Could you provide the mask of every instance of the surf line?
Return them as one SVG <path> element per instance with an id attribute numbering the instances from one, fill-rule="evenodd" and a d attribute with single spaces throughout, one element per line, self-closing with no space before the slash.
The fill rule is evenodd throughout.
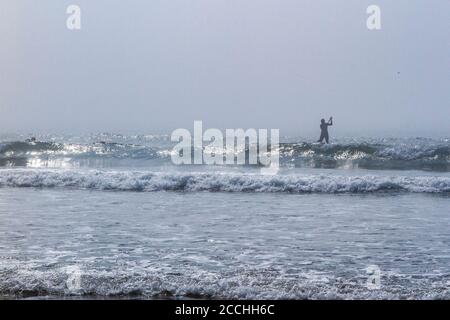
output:
<path id="1" fill-rule="evenodd" d="M 271 168 L 279 168 L 279 129 L 270 129 L 270 141 L 269 143 L 268 129 L 255 129 L 251 128 L 244 131 L 244 129 L 226 129 L 224 135 L 220 129 L 210 128 L 203 132 L 203 125 L 202 121 L 194 121 L 194 131 L 192 136 L 189 130 L 182 128 L 177 129 L 172 132 L 171 137 L 171 142 L 178 142 L 174 147 L 171 153 L 171 158 L 173 163 L 178 165 L 185 164 L 194 164 L 221 165 L 225 164 L 250 165 L 260 165 Z"/>

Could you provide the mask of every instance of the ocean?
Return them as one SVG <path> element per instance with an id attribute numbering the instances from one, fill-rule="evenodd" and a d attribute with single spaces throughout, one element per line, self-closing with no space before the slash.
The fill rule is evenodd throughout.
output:
<path id="1" fill-rule="evenodd" d="M 302 138 L 282 137 L 280 147 L 280 171 L 275 175 L 263 175 L 258 165 L 173 165 L 170 156 L 173 145 L 169 135 L 126 135 L 104 134 L 79 136 L 41 135 L 36 142 L 25 142 L 26 136 L 13 135 L 0 137 L 0 297 L 13 299 L 94 298 L 305 299 L 450 299 L 450 140 L 421 138 L 390 139 L 344 138 L 333 140 L 330 145 L 318 145 Z"/>

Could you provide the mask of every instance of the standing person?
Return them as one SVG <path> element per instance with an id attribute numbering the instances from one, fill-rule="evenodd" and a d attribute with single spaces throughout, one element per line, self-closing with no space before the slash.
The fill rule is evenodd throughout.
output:
<path id="1" fill-rule="evenodd" d="M 321 128 L 321 134 L 319 139 L 318 142 L 322 143 L 325 138 L 327 144 L 329 143 L 329 139 L 328 126 L 332 126 L 333 124 L 333 119 L 331 116 L 328 122 L 325 122 L 325 119 L 321 119 L 320 130 Z"/>

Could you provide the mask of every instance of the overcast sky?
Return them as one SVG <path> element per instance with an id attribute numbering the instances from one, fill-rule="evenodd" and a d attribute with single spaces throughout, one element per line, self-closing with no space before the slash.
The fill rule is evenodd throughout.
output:
<path id="1" fill-rule="evenodd" d="M 109 131 L 118 132 L 138 132 L 171 131 L 179 127 L 192 128 L 194 120 L 203 120 L 205 127 L 232 128 L 281 128 L 281 134 L 316 135 L 321 117 L 335 116 L 335 135 L 355 134 L 360 135 L 450 135 L 450 1 L 446 0 L 341 0 L 130 0 L 41 0 L 1 0 L 0 8 L 0 132 L 48 132 L 73 133 Z M 70 32 L 66 27 L 66 7 L 75 3 L 82 8 L 82 30 Z M 377 3 L 381 8 L 382 30 L 370 32 L 366 27 L 366 7 Z"/>

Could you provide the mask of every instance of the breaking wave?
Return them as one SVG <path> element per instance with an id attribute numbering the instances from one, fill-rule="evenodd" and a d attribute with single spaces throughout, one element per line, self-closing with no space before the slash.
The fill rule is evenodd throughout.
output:
<path id="1" fill-rule="evenodd" d="M 131 266 L 132 272 L 125 270 L 110 271 L 73 267 L 49 268 L 42 270 L 21 265 L 15 267 L 9 266 L 0 269 L 0 294 L 16 298 L 63 297 L 87 297 L 160 298 L 172 298 L 183 297 L 205 299 L 371 299 L 449 299 L 450 295 L 445 277 L 437 275 L 433 277 L 414 277 L 390 272 L 383 275 L 383 286 L 381 290 L 369 290 L 366 286 L 366 279 L 355 274 L 348 279 L 310 270 L 300 273 L 294 277 L 287 277 L 282 270 L 267 268 L 240 268 L 227 272 L 212 272 L 186 267 L 183 273 L 169 272 L 163 268 L 138 268 Z M 72 287 L 73 271 L 77 271 L 79 279 L 79 287 Z"/>
<path id="2" fill-rule="evenodd" d="M 446 172 L 450 172 L 450 144 L 448 140 L 416 139 L 408 139 L 404 140 L 396 139 L 341 142 L 328 145 L 304 142 L 298 143 L 280 143 L 280 165 L 286 167 L 331 168 L 347 169 L 352 168 L 383 170 L 416 170 Z M 137 162 L 151 165 L 154 161 L 171 164 L 170 158 L 173 144 L 165 138 L 161 140 L 130 140 L 122 139 L 118 142 L 93 141 L 75 142 L 68 140 L 61 142 L 26 142 L 20 141 L 0 143 L 0 167 L 77 167 L 81 166 L 95 168 L 119 166 L 134 166 Z M 238 152 L 247 152 L 242 150 Z"/>
<path id="3" fill-rule="evenodd" d="M 152 147 L 134 144 L 126 144 L 101 141 L 87 144 L 69 143 L 41 142 L 20 142 L 0 143 L 0 167 L 104 167 L 108 167 L 123 163 L 123 161 L 149 161 L 161 159 L 167 156 L 164 153 Z"/>
<path id="4" fill-rule="evenodd" d="M 200 191 L 221 192 L 290 193 L 358 193 L 391 192 L 440 193 L 450 193 L 450 177 L 426 176 L 383 176 L 371 175 L 347 176 L 316 174 L 302 174 L 269 176 L 257 174 L 213 173 L 176 173 L 121 171 L 56 169 L 1 169 L 0 174 L 0 186 L 7 187 L 65 188 L 74 188 L 100 190 L 135 191 L 145 191 L 149 192 L 164 191 L 171 191 L 194 192 Z"/>
<path id="5" fill-rule="evenodd" d="M 49 142 L 22 142 L 19 141 L 15 142 L 0 144 L 0 157 L 5 158 L 14 158 L 38 156 L 58 156 L 81 157 L 96 157 L 133 158 L 152 158 L 156 156 L 156 151 L 151 148 L 139 145 L 131 144 L 125 144 L 109 142 L 98 142 L 91 144 L 69 144 Z"/>
<path id="6" fill-rule="evenodd" d="M 343 168 L 348 167 L 352 168 L 373 169 L 418 170 L 450 172 L 450 146 L 448 142 L 432 143 L 421 142 L 419 143 L 397 143 L 355 143 L 322 145 L 309 143 L 281 144 L 280 149 L 281 161 L 287 163 L 300 167 L 333 168 Z"/>

